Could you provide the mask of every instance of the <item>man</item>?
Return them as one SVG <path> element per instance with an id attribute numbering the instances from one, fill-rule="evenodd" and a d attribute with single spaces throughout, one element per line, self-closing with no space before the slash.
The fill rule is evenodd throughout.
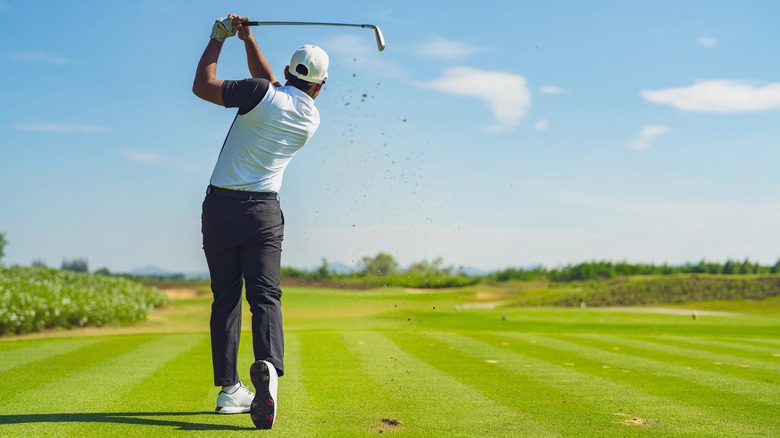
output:
<path id="1" fill-rule="evenodd" d="M 284 374 L 283 356 L 284 352 L 279 280 L 284 221 L 278 196 L 284 170 L 295 152 L 306 144 L 318 127 L 320 118 L 314 102 L 327 78 L 328 56 L 320 47 L 308 45 L 296 50 L 284 72 L 286 83 L 283 87 L 277 80 L 249 28 L 240 24 L 249 18 L 232 14 L 215 22 L 210 39 L 197 67 L 193 88 L 194 95 L 218 105 L 238 109 L 238 113 L 228 133 L 211 177 L 202 209 L 203 246 L 210 272 L 213 300 L 210 325 L 214 384 L 222 387 L 217 399 L 216 413 L 250 413 L 256 427 L 270 430 L 276 417 L 278 377 Z M 245 45 L 248 65 L 252 78 L 238 81 L 216 79 L 217 62 L 224 41 L 237 33 Z M 257 395 L 253 394 L 238 380 L 237 357 L 241 326 L 242 287 L 244 283 L 251 312 L 254 362 L 249 371 Z"/>

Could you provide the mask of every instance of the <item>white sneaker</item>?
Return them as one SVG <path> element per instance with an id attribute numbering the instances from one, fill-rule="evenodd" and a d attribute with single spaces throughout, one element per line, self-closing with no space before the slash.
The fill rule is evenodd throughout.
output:
<path id="1" fill-rule="evenodd" d="M 253 422 L 258 429 L 271 429 L 276 418 L 277 408 L 278 375 L 275 367 L 269 362 L 260 360 L 255 362 L 250 368 L 250 372 L 251 380 L 255 388 L 256 395 L 251 403 L 250 415 Z"/>
<path id="2" fill-rule="evenodd" d="M 249 389 L 239 382 L 239 387 L 234 392 L 229 394 L 224 391 L 219 392 L 217 399 L 215 413 L 225 414 L 245 413 L 250 411 L 250 408 L 254 395 Z"/>

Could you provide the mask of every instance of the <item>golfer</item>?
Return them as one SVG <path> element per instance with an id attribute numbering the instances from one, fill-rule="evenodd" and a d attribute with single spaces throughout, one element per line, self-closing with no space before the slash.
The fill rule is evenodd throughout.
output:
<path id="1" fill-rule="evenodd" d="M 210 323 L 214 384 L 223 387 L 217 398 L 216 413 L 250 413 L 256 428 L 271 429 L 276 417 L 278 377 L 284 374 L 284 349 L 281 307 L 280 268 L 284 223 L 278 195 L 284 171 L 294 154 L 312 137 L 321 120 L 314 102 L 327 78 L 328 56 L 320 47 L 306 45 L 296 51 L 284 71 L 286 82 L 284 87 L 278 82 L 249 28 L 240 25 L 249 19 L 232 14 L 215 22 L 210 39 L 197 67 L 193 87 L 194 94 L 205 100 L 225 107 L 238 109 L 236 117 L 228 132 L 211 177 L 202 208 L 203 247 L 210 273 L 213 298 Z M 217 63 L 224 41 L 237 33 L 244 43 L 251 78 L 242 80 L 220 80 L 216 78 Z M 243 385 L 238 376 L 237 359 L 241 326 L 242 289 L 244 285 L 252 316 L 252 342 L 255 361 L 249 371 L 256 395 Z"/>

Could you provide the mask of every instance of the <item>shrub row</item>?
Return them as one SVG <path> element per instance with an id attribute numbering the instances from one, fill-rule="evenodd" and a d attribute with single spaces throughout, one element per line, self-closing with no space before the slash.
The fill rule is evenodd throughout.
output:
<path id="1" fill-rule="evenodd" d="M 780 274 L 780 259 L 773 265 L 764 265 L 746 259 L 742 261 L 728 260 L 724 263 L 702 261 L 673 266 L 665 263 L 661 265 L 647 264 L 636 264 L 625 262 L 597 261 L 584 262 L 551 269 L 540 266 L 525 268 L 507 268 L 485 276 L 486 280 L 494 282 L 519 281 L 529 281 L 543 279 L 561 283 L 595 280 L 602 280 L 623 277 L 655 275 L 708 274 L 719 275 Z"/>
<path id="2" fill-rule="evenodd" d="M 49 328 L 66 328 L 111 325 L 124 325 L 144 320 L 151 309 L 168 304 L 168 298 L 158 290 L 124 278 L 91 275 L 42 267 L 0 267 L 0 334 L 18 334 L 34 332 Z"/>
<path id="3" fill-rule="evenodd" d="M 678 275 L 676 276 L 663 276 L 624 278 L 584 283 L 580 291 L 553 301 L 548 304 L 570 306 L 576 306 L 582 303 L 598 306 L 648 305 L 667 303 L 678 303 L 708 301 L 757 300 L 780 296 L 780 276 L 774 275 L 733 277 L 701 275 L 686 276 Z"/>

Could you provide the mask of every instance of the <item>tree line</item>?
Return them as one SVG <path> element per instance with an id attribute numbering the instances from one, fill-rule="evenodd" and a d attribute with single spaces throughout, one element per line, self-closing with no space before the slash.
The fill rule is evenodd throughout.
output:
<path id="1" fill-rule="evenodd" d="M 380 280 L 375 282 L 391 285 L 398 283 L 412 283 L 426 287 L 444 287 L 474 284 L 482 281 L 496 283 L 516 281 L 536 281 L 541 280 L 562 283 L 580 281 L 605 280 L 622 277 L 641 276 L 662 276 L 684 274 L 739 275 L 760 274 L 780 274 L 780 260 L 770 266 L 748 260 L 728 260 L 722 263 L 703 260 L 698 262 L 679 265 L 661 264 L 650 264 L 604 261 L 589 261 L 552 268 L 542 266 L 526 267 L 512 267 L 481 275 L 469 275 L 451 266 L 445 266 L 440 256 L 432 261 L 425 260 L 411 264 L 407 269 L 401 269 L 397 261 L 389 254 L 381 252 L 373 257 L 363 257 L 358 268 L 352 272 L 339 274 L 331 270 L 325 258 L 320 268 L 310 271 L 287 267 L 282 268 L 282 277 L 291 278 L 305 278 L 317 280 Z"/>
<path id="2" fill-rule="evenodd" d="M 488 276 L 492 281 L 500 282 L 513 281 L 525 281 L 537 279 L 545 279 L 555 282 L 565 282 L 599 280 L 633 276 L 650 275 L 703 274 L 727 275 L 766 274 L 780 274 L 780 259 L 774 265 L 765 265 L 745 259 L 741 261 L 735 260 L 728 260 L 724 263 L 712 262 L 702 260 L 696 263 L 688 263 L 680 265 L 670 265 L 666 263 L 660 265 L 650 264 L 635 264 L 626 262 L 594 261 L 578 263 L 550 269 L 541 266 L 529 268 L 509 268 L 498 271 Z"/>
<path id="3" fill-rule="evenodd" d="M 300 278 L 318 281 L 330 281 L 345 284 L 357 284 L 373 286 L 388 286 L 430 288 L 453 287 L 475 284 L 481 281 L 480 277 L 467 275 L 451 266 L 445 266 L 442 256 L 431 261 L 425 260 L 413 263 L 408 268 L 403 269 L 393 256 L 384 252 L 380 252 L 375 256 L 363 256 L 356 269 L 349 272 L 338 272 L 330 267 L 327 259 L 323 258 L 320 267 L 309 271 L 291 267 L 281 267 L 281 278 Z"/>

